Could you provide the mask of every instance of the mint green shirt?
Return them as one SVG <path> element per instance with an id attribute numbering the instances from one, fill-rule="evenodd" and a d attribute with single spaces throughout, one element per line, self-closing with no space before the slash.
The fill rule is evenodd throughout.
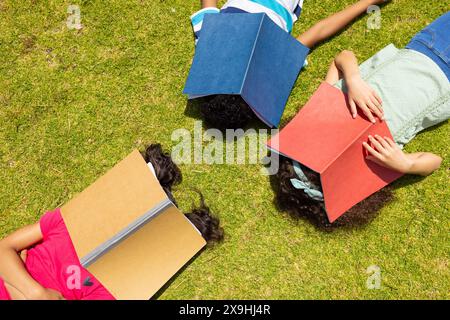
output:
<path id="1" fill-rule="evenodd" d="M 423 54 L 413 50 L 405 49 L 398 49 L 391 43 L 372 57 L 360 65 L 361 76 L 378 94 L 381 98 L 386 122 L 396 143 L 401 147 L 413 139 L 420 131 L 444 121 L 450 118 L 450 83 L 445 75 L 435 62 Z M 334 86 L 346 92 L 345 82 L 341 80 Z"/>

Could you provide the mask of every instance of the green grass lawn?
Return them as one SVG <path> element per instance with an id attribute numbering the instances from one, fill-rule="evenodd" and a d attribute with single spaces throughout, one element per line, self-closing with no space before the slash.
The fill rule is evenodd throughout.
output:
<path id="1" fill-rule="evenodd" d="M 197 1 L 174 0 L 92 1 L 0 0 L 0 238 L 20 227 L 38 220 L 43 213 L 64 203 L 91 183 L 136 147 L 142 149 L 147 142 L 160 142 L 168 150 L 177 143 L 171 140 L 171 132 L 178 128 L 192 129 L 199 113 L 186 111 L 187 102 L 182 90 L 195 48 L 188 16 L 200 7 Z M 340 229 L 328 233 L 320 231 L 306 221 L 293 219 L 276 209 L 269 177 L 259 175 L 260 165 L 181 165 L 185 180 L 174 192 L 182 209 L 187 210 L 199 199 L 191 188 L 199 188 L 215 213 L 220 217 L 226 232 L 224 244 L 206 250 L 188 265 L 159 295 L 159 299 L 232 299 L 236 298 L 311 299 L 323 298 L 370 299 L 450 298 L 449 250 L 449 231 L 450 125 L 446 123 L 421 134 L 407 146 L 406 151 L 431 151 L 445 158 L 441 169 L 426 179 L 405 177 L 394 183 L 396 200 L 384 208 L 373 221 L 362 227 Z M 282 120 L 282 127 L 294 116 L 324 78 L 330 61 L 341 49 L 352 49 L 362 62 L 391 42 L 401 48 L 418 31 L 450 8 L 447 1 L 396 0 L 382 9 L 382 29 L 366 30 L 367 17 L 360 19 L 344 32 L 316 49 L 309 57 L 309 65 L 297 81 Z M 292 33 L 296 36 L 315 22 L 353 2 L 349 0 L 306 0 L 302 17 Z M 66 28 L 68 4 L 80 4 L 83 29 L 79 31 Z M 366 270 L 371 264 L 381 267 L 382 287 L 378 290 L 366 289 Z"/>

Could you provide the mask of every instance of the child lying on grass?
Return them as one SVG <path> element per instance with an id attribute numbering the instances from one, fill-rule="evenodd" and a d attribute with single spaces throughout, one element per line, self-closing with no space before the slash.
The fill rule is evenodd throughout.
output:
<path id="1" fill-rule="evenodd" d="M 369 136 L 372 146 L 366 143 L 362 144 L 368 153 L 368 159 L 380 165 L 403 173 L 427 176 L 439 168 L 442 160 L 439 156 L 425 152 L 421 152 L 408 154 L 402 151 L 403 146 L 410 141 L 422 130 L 440 123 L 450 118 L 450 32 L 450 12 L 439 18 L 412 38 L 406 49 L 397 49 L 392 44 L 358 67 L 356 56 L 350 51 L 344 51 L 337 56 L 332 63 L 325 81 L 347 92 L 352 115 L 356 117 L 358 107 L 373 123 L 377 117 L 386 121 L 394 140 L 379 136 Z M 320 226 L 330 227 L 325 210 L 324 202 L 310 197 L 305 190 L 295 188 L 290 179 L 300 179 L 316 191 L 322 192 L 318 174 L 305 167 L 283 156 L 278 174 L 279 188 L 277 197 L 280 207 L 296 216 L 307 217 Z M 343 225 L 367 220 L 392 198 L 391 190 L 387 187 L 381 190 L 352 208 L 343 216 L 332 225 Z"/>
<path id="2" fill-rule="evenodd" d="M 110 300 L 115 299 L 86 269 L 82 268 L 59 210 L 54 211 L 47 212 L 38 223 L 25 227 L 13 233 L 0 241 L 0 300 L 38 299 L 51 300 Z M 159 144 L 151 144 L 142 155 L 147 163 L 151 163 L 155 175 L 169 198 L 175 203 L 172 193 L 172 186 L 181 182 L 182 178 L 181 172 L 169 155 L 163 152 Z M 200 207 L 185 215 L 200 232 L 204 239 L 209 243 L 220 242 L 223 238 L 223 231 L 217 218 L 212 216 L 202 197 Z M 89 285 L 84 284 L 78 289 L 70 289 L 67 285 L 68 274 L 63 266 L 69 265 L 80 266 L 82 279 L 89 279 Z"/>
<path id="3" fill-rule="evenodd" d="M 191 16 L 192 23 L 196 41 L 201 37 L 201 28 L 204 15 L 208 13 L 265 13 L 271 20 L 288 33 L 292 31 L 293 25 L 300 15 L 303 5 L 303 0 L 230 0 L 225 3 L 221 10 L 217 9 L 217 0 L 201 0 L 203 9 Z M 201 107 L 201 111 L 208 126 L 220 129 L 235 129 L 244 127 L 250 120 L 256 118 L 254 113 L 246 103 L 240 96 L 228 95 L 217 95 L 204 98 L 205 102 Z M 369 6 L 389 2 L 385 0 L 360 0 L 345 9 L 326 18 L 318 22 L 306 31 L 297 37 L 298 41 L 310 49 L 314 48 L 318 44 L 329 38 L 342 30 L 356 18 L 365 12 Z"/>

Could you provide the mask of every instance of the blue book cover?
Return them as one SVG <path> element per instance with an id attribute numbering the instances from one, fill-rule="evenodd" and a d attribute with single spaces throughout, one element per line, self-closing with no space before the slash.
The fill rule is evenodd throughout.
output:
<path id="1" fill-rule="evenodd" d="M 309 49 L 279 27 L 268 17 L 263 13 L 254 14 L 246 13 L 206 14 L 194 58 L 183 93 L 188 94 L 189 98 L 219 94 L 240 95 L 247 103 L 261 120 L 271 127 L 277 127 L 279 123 L 291 91 L 307 56 Z"/>

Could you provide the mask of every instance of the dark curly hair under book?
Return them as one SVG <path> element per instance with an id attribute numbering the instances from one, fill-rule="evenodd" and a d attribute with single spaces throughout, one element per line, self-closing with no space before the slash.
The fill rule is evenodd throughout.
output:
<path id="1" fill-rule="evenodd" d="M 151 162 L 155 170 L 155 174 L 161 185 L 171 201 L 176 205 L 177 204 L 172 193 L 172 187 L 177 184 L 181 183 L 182 179 L 181 171 L 171 158 L 170 154 L 164 152 L 160 144 L 150 144 L 142 154 L 143 157 L 146 162 Z M 200 194 L 201 200 L 200 206 L 185 214 L 185 215 L 194 225 L 200 232 L 205 240 L 210 244 L 221 242 L 224 237 L 224 233 L 223 229 L 220 225 L 220 220 L 211 213 L 209 208 L 205 203 L 203 196 L 199 191 L 196 191 Z"/>
<path id="2" fill-rule="evenodd" d="M 201 112 L 208 127 L 220 129 L 219 130 L 244 128 L 251 120 L 256 118 L 255 114 L 245 101 L 239 95 L 217 95 L 206 98 L 200 107 Z"/>
<path id="3" fill-rule="evenodd" d="M 329 222 L 325 209 L 324 202 L 313 200 L 302 190 L 295 189 L 290 180 L 297 177 L 293 167 L 292 160 L 285 157 L 280 157 L 280 169 L 277 174 L 278 187 L 276 199 L 279 207 L 290 214 L 295 217 L 303 217 L 307 219 L 319 228 L 325 230 L 330 231 L 337 227 L 344 227 L 364 225 L 373 220 L 381 208 L 393 199 L 392 189 L 388 186 L 373 194 L 350 209 L 342 216 L 332 223 Z M 311 183 L 317 186 L 321 186 L 319 174 L 303 166 L 301 168 Z"/>

